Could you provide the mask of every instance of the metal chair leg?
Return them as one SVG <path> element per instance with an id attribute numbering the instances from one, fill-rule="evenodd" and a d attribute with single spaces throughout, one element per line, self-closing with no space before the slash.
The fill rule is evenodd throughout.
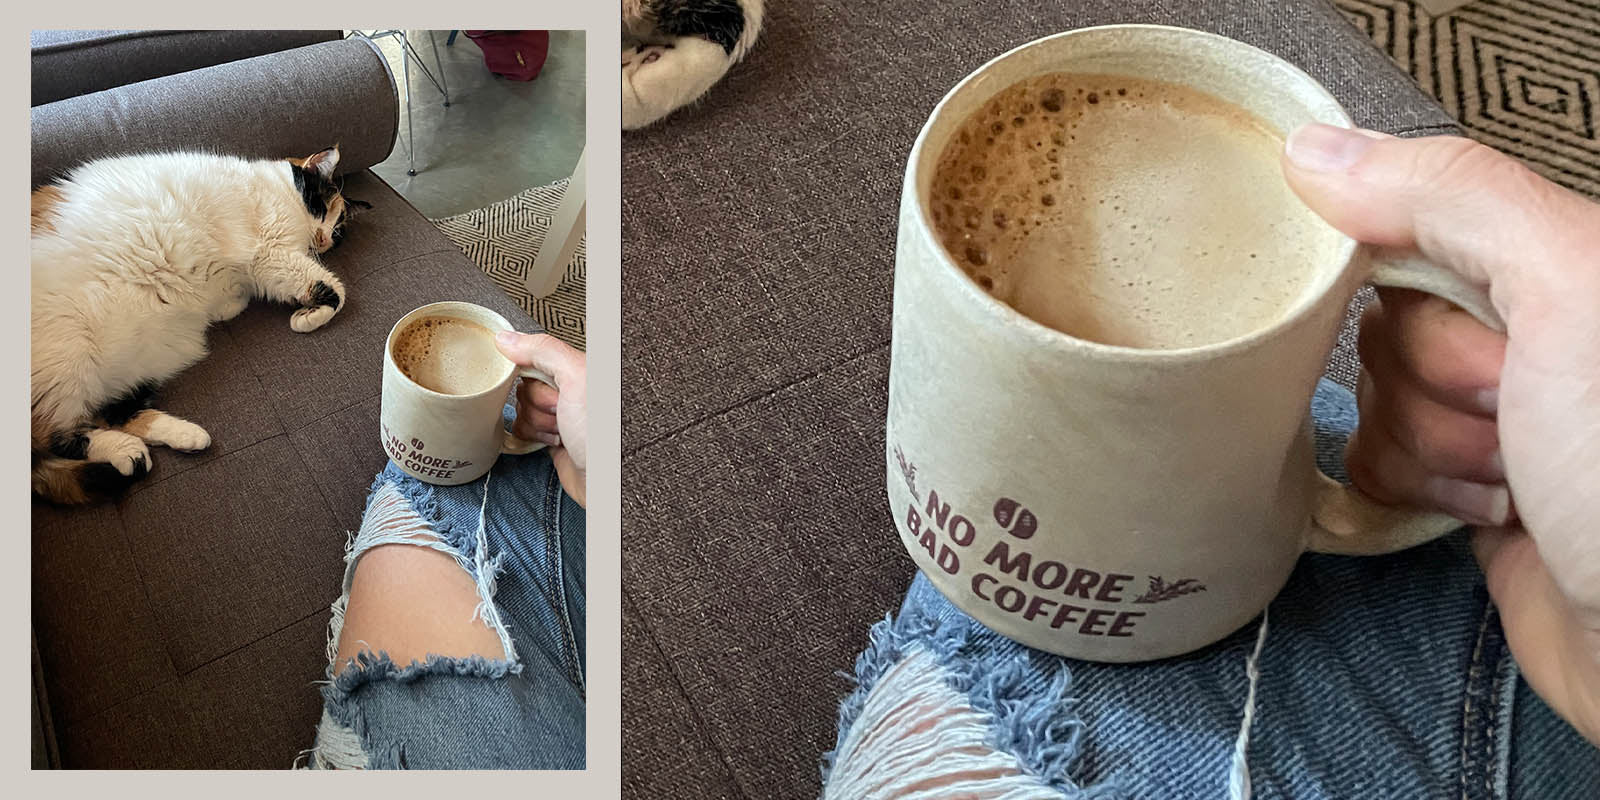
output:
<path id="1" fill-rule="evenodd" d="M 412 108 L 413 104 L 411 96 L 409 73 L 409 58 L 403 49 L 402 56 L 403 71 L 406 97 L 407 127 L 408 153 L 408 165 L 407 176 L 416 176 L 414 161 L 414 143 L 415 131 L 412 116 Z M 403 32 L 399 37 L 404 47 L 405 41 Z"/>
<path id="2" fill-rule="evenodd" d="M 403 32 L 400 37 L 405 50 L 418 61 L 418 66 L 444 97 L 445 106 L 449 105 L 448 93 L 444 85 L 429 71 L 420 55 L 411 45 L 407 36 Z M 435 48 L 436 60 L 439 64 L 441 76 L 443 73 L 442 62 L 439 62 L 436 49 Z"/>
<path id="3" fill-rule="evenodd" d="M 414 154 L 415 150 L 411 87 L 409 72 L 410 62 L 414 57 L 424 74 L 443 95 L 445 108 L 451 106 L 443 65 L 432 30 L 426 31 L 432 45 L 439 74 L 437 78 L 429 71 L 420 55 L 410 43 L 405 30 L 382 30 L 369 33 L 354 29 L 347 37 L 359 36 L 373 42 L 378 38 L 395 37 L 402 47 L 402 81 L 405 94 L 408 162 L 407 176 L 416 176 Z M 452 31 L 452 41 L 456 32 Z"/>
<path id="4" fill-rule="evenodd" d="M 432 30 L 428 30 L 427 32 L 435 57 L 444 96 L 444 106 L 448 108 L 451 104 L 448 90 L 447 75 L 437 48 L 437 44 L 436 39 Z"/>

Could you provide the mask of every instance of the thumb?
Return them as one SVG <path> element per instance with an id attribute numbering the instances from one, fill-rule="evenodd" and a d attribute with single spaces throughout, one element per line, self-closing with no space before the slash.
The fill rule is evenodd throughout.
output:
<path id="1" fill-rule="evenodd" d="M 1360 241 L 1390 247 L 1418 249 L 1432 261 L 1454 269 L 1473 282 L 1492 285 L 1502 312 L 1528 284 L 1541 278 L 1532 267 L 1569 261 L 1595 244 L 1577 241 L 1600 224 L 1595 207 L 1575 194 L 1540 177 L 1515 160 L 1484 145 L 1457 137 L 1394 138 L 1383 134 L 1310 123 L 1292 132 L 1286 146 L 1283 164 L 1288 184 L 1312 210 L 1343 232 Z"/>
<path id="2" fill-rule="evenodd" d="M 551 376 L 558 385 L 570 371 L 576 351 L 565 343 L 545 333 L 526 334 L 513 331 L 503 331 L 496 334 L 495 341 L 500 352 L 518 366 L 537 369 Z"/>

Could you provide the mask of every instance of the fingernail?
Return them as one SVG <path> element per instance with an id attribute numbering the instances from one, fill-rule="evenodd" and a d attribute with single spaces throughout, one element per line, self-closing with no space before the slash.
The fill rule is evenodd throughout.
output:
<path id="1" fill-rule="evenodd" d="M 518 334 L 513 331 L 499 331 L 495 337 L 496 341 L 503 347 L 508 347 L 514 344 L 517 340 Z"/>
<path id="2" fill-rule="evenodd" d="M 1508 523 L 1511 500 L 1508 489 L 1503 486 L 1493 486 L 1451 478 L 1433 477 L 1426 482 L 1423 488 L 1424 495 L 1440 507 L 1468 522 L 1477 524 L 1502 525 Z"/>
<path id="3" fill-rule="evenodd" d="M 1331 172 L 1345 169 L 1356 163 L 1377 140 L 1355 131 L 1319 123 L 1311 123 L 1294 130 L 1286 143 L 1286 152 L 1289 159 L 1296 166 L 1313 172 Z"/>
<path id="4" fill-rule="evenodd" d="M 1498 387 L 1478 391 L 1476 399 L 1478 405 L 1483 412 L 1488 413 L 1497 413 L 1498 403 Z"/>

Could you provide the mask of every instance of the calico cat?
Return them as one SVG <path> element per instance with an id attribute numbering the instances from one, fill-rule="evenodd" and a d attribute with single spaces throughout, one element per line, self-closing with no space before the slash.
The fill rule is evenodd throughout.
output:
<path id="1" fill-rule="evenodd" d="M 764 0 L 621 0 L 623 37 L 621 61 L 622 65 L 623 128 L 629 130 L 647 126 L 705 94 L 754 44 L 764 19 Z"/>
<path id="2" fill-rule="evenodd" d="M 200 426 L 149 407 L 154 388 L 205 356 L 208 325 L 237 316 L 255 296 L 298 305 L 289 327 L 305 333 L 325 325 L 345 303 L 344 285 L 314 257 L 337 244 L 352 207 L 370 207 L 344 197 L 333 177 L 340 155 L 336 146 L 302 159 L 258 160 L 191 152 L 112 157 L 81 165 L 60 180 L 33 191 L 31 202 L 31 423 L 33 492 L 56 503 L 80 503 L 116 493 L 150 469 L 149 443 L 193 452 L 210 446 L 210 435 Z"/>

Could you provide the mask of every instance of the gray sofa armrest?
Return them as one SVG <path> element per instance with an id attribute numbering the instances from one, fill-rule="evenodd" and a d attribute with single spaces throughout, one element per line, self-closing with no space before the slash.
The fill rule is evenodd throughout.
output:
<path id="1" fill-rule="evenodd" d="M 32 185 L 36 187 L 89 160 L 113 155 L 192 148 L 256 158 L 302 157 L 338 143 L 341 148 L 340 172 L 353 172 L 383 161 L 392 149 L 398 129 L 398 100 L 390 71 L 378 49 L 363 39 L 328 42 L 205 68 L 63 100 L 31 109 Z"/>
<path id="2" fill-rule="evenodd" d="M 242 30 L 212 31 L 189 30 L 155 31 L 109 30 L 44 30 L 30 32 L 32 101 L 35 106 L 132 83 L 342 38 L 341 30 L 307 30 L 285 31 Z"/>

